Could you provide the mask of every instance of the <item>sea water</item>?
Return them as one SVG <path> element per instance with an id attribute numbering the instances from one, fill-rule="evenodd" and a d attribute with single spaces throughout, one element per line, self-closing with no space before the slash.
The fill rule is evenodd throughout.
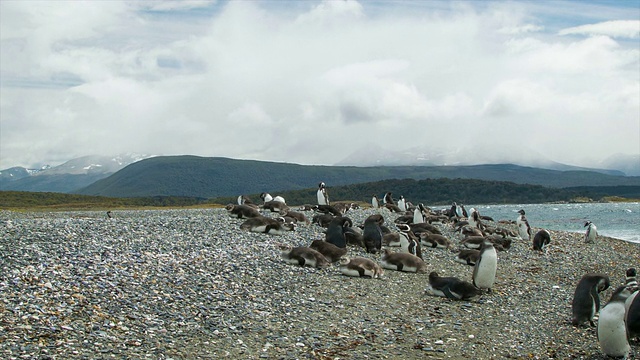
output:
<path id="1" fill-rule="evenodd" d="M 483 216 L 490 216 L 495 220 L 514 220 L 519 216 L 518 211 L 524 209 L 528 220 L 532 228 L 540 228 L 573 232 L 585 232 L 584 223 L 589 220 L 596 225 L 599 235 L 640 243 L 640 203 L 624 203 L 584 203 L 550 204 L 487 205 L 464 205 L 467 211 L 473 207 L 477 209 Z"/>

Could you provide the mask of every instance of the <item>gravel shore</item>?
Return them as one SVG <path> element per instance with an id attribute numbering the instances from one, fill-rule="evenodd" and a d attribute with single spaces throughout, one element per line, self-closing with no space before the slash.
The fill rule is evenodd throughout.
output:
<path id="1" fill-rule="evenodd" d="M 521 359 L 604 359 L 597 342 L 595 328 L 571 326 L 571 302 L 577 281 L 588 272 L 606 273 L 611 278 L 611 288 L 600 294 L 603 306 L 615 287 L 624 283 L 626 268 L 640 268 L 640 245 L 600 236 L 594 244 L 584 244 L 581 234 L 551 231 L 551 245 L 545 255 L 532 251 L 530 242 L 514 241 L 510 249 L 500 253 L 494 291 L 473 301 L 456 301 L 424 294 L 429 275 L 386 270 L 382 279 L 351 278 L 341 275 L 336 264 L 324 269 L 304 268 L 284 263 L 279 245 L 308 246 L 313 240 L 324 239 L 323 227 L 301 224 L 296 230 L 279 236 L 239 231 L 242 220 L 231 218 L 224 209 L 185 210 L 113 211 L 109 220 L 104 212 L 0 212 L 0 357 L 6 359 L 138 359 L 232 358 L 239 359 L 418 359 L 430 358 Z M 454 261 L 455 255 L 444 249 L 422 249 L 429 271 L 470 281 L 473 268 Z M 357 225 L 376 210 L 364 209 L 347 212 Z M 440 228 L 458 247 L 461 237 L 447 224 Z M 379 260 L 379 256 L 367 254 L 361 248 L 351 247 L 348 254 Z M 394 229 L 393 222 L 397 215 L 384 210 L 385 224 Z M 640 357 L 640 347 L 638 342 L 632 343 L 633 355 Z"/>

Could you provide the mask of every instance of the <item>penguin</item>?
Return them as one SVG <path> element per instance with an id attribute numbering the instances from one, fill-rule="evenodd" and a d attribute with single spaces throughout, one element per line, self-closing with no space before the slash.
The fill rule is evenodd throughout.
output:
<path id="1" fill-rule="evenodd" d="M 384 249 L 381 258 L 381 266 L 386 269 L 408 272 L 421 273 L 426 272 L 426 265 L 424 261 L 419 257 L 409 253 L 394 253 L 388 249 Z"/>
<path id="2" fill-rule="evenodd" d="M 325 214 L 330 214 L 335 216 L 339 216 L 343 215 L 340 211 L 333 206 L 331 205 L 317 205 L 312 207 L 312 209 L 317 212 Z"/>
<path id="3" fill-rule="evenodd" d="M 383 276 L 384 272 L 382 268 L 377 263 L 372 260 L 366 258 L 358 257 L 351 259 L 347 257 L 342 257 L 340 260 L 340 270 L 343 275 L 355 277 L 360 277 L 379 278 Z"/>
<path id="4" fill-rule="evenodd" d="M 392 193 L 390 192 L 386 192 L 383 198 L 383 202 L 386 206 L 386 204 L 396 205 L 396 204 L 392 196 Z"/>
<path id="5" fill-rule="evenodd" d="M 584 225 L 585 228 L 586 226 L 586 233 L 585 231 L 584 241 L 587 243 L 591 243 L 595 241 L 597 236 L 597 227 L 590 221 L 586 221 Z"/>
<path id="6" fill-rule="evenodd" d="M 376 253 L 380 252 L 382 245 L 382 240 L 383 236 L 382 231 L 380 227 L 384 221 L 384 218 L 379 214 L 375 214 L 369 216 L 364 222 L 363 238 L 367 253 Z"/>
<path id="7" fill-rule="evenodd" d="M 472 266 L 475 266 L 480 254 L 480 251 L 476 249 L 460 249 L 455 260 L 456 261 L 460 263 Z"/>
<path id="8" fill-rule="evenodd" d="M 110 219 L 112 218 L 111 211 L 110 210 L 106 212 L 107 217 Z"/>
<path id="9" fill-rule="evenodd" d="M 409 226 L 405 224 L 398 224 L 397 227 L 400 231 L 399 236 L 400 247 L 404 253 L 408 253 L 416 256 L 422 259 L 421 245 L 416 236 L 411 231 Z"/>
<path id="10" fill-rule="evenodd" d="M 330 205 L 329 199 L 325 184 L 324 182 L 320 182 L 319 185 L 317 192 L 317 197 L 318 205 Z"/>
<path id="11" fill-rule="evenodd" d="M 282 257 L 286 262 L 290 264 L 294 264 L 302 266 L 307 266 L 319 268 L 324 268 L 330 265 L 329 261 L 323 254 L 316 250 L 308 247 L 296 247 L 289 249 L 282 251 Z"/>
<path id="12" fill-rule="evenodd" d="M 468 300 L 483 294 L 482 290 L 467 282 L 454 277 L 440 277 L 436 271 L 429 273 L 429 285 L 426 290 L 427 294 L 431 295 L 444 297 L 455 300 Z"/>
<path id="13" fill-rule="evenodd" d="M 339 261 L 339 259 L 347 253 L 347 248 L 341 248 L 335 245 L 325 241 L 321 240 L 314 240 L 309 247 L 321 253 L 328 260 L 332 263 Z"/>
<path id="14" fill-rule="evenodd" d="M 379 201 L 377 195 L 373 195 L 372 199 L 371 200 L 372 208 L 377 209 L 381 208 L 380 207 Z"/>
<path id="15" fill-rule="evenodd" d="M 278 212 L 287 211 L 290 209 L 289 208 L 284 202 L 273 200 L 269 201 L 267 201 L 263 204 L 262 208 L 265 210 L 268 210 L 272 212 Z"/>
<path id="16" fill-rule="evenodd" d="M 420 244 L 428 248 L 438 248 L 451 249 L 451 241 L 443 235 L 437 234 L 433 234 L 429 232 L 421 232 L 420 235 Z"/>
<path id="17" fill-rule="evenodd" d="M 615 357 L 625 357 L 629 354 L 631 349 L 629 343 L 625 323 L 625 301 L 631 294 L 629 289 L 625 286 L 619 286 L 613 293 L 609 301 L 600 312 L 597 327 L 597 338 L 602 352 L 608 356 Z"/>
<path id="18" fill-rule="evenodd" d="M 345 228 L 351 226 L 352 224 L 350 219 L 345 217 L 334 217 L 328 225 L 325 237 L 325 241 L 338 247 L 339 248 L 346 248 L 347 243 L 345 233 Z"/>
<path id="19" fill-rule="evenodd" d="M 428 223 L 417 223 L 409 224 L 410 227 L 412 232 L 417 235 L 422 232 L 427 231 L 434 234 L 442 234 L 440 230 L 435 226 Z"/>
<path id="20" fill-rule="evenodd" d="M 344 232 L 347 244 L 350 245 L 355 245 L 360 247 L 364 249 L 366 249 L 365 243 L 364 242 L 364 238 L 362 233 L 358 227 L 348 226 L 349 227 L 345 227 Z"/>
<path id="21" fill-rule="evenodd" d="M 525 215 L 525 211 L 526 210 L 522 209 L 517 212 L 520 214 L 516 221 L 520 237 L 524 240 L 529 241 L 531 240 L 531 228 Z"/>
<path id="22" fill-rule="evenodd" d="M 402 211 L 407 211 L 406 201 L 402 195 L 401 195 L 397 203 L 398 208 Z"/>
<path id="23" fill-rule="evenodd" d="M 280 196 L 272 197 L 269 193 L 263 192 L 260 196 L 264 203 L 271 201 L 277 201 L 286 204 L 286 202 L 284 198 Z"/>
<path id="24" fill-rule="evenodd" d="M 629 339 L 633 339 L 640 336 L 640 299 L 639 290 L 635 290 L 627 299 L 625 302 L 625 321 L 628 337 Z"/>
<path id="25" fill-rule="evenodd" d="M 237 219 L 258 217 L 262 216 L 260 212 L 254 208 L 246 205 L 235 205 L 230 203 L 225 207 L 228 212 L 230 216 L 239 218 Z"/>
<path id="26" fill-rule="evenodd" d="M 625 281 L 625 286 L 629 287 L 632 291 L 636 290 L 638 289 L 638 285 L 636 275 L 637 277 L 636 269 L 634 268 L 630 268 L 626 270 L 625 275 L 626 276 Z"/>
<path id="27" fill-rule="evenodd" d="M 411 221 L 415 224 L 421 223 L 425 223 L 426 222 L 424 205 L 421 203 L 414 209 L 413 216 L 413 221 Z"/>
<path id="28" fill-rule="evenodd" d="M 533 239 L 533 250 L 538 251 L 544 251 L 549 244 L 551 240 L 549 231 L 543 229 L 538 231 L 535 235 Z"/>
<path id="29" fill-rule="evenodd" d="M 299 223 L 310 224 L 310 223 L 309 219 L 303 214 L 304 213 L 289 210 L 281 212 L 281 215 L 286 216 L 293 218 Z"/>
<path id="30" fill-rule="evenodd" d="M 252 232 L 267 233 L 267 234 L 280 235 L 284 234 L 285 231 L 295 231 L 295 224 L 290 224 L 282 223 L 275 219 L 262 216 L 247 219 L 239 226 L 243 230 L 247 230 Z"/>
<path id="31" fill-rule="evenodd" d="M 347 212 L 352 208 L 352 204 L 344 203 L 340 202 L 342 203 L 337 203 L 333 205 L 336 210 L 341 214 L 343 215 Z"/>
<path id="32" fill-rule="evenodd" d="M 312 224 L 316 224 L 324 228 L 327 228 L 332 220 L 335 217 L 329 214 L 317 214 L 312 217 L 312 221 L 311 222 Z"/>
<path id="33" fill-rule="evenodd" d="M 469 236 L 461 241 L 460 243 L 466 248 L 471 249 L 480 249 L 485 241 L 489 240 L 481 236 Z"/>
<path id="34" fill-rule="evenodd" d="M 474 227 L 472 227 L 469 225 L 465 225 L 459 228 L 459 230 L 462 235 L 466 237 L 482 237 L 484 236 L 483 232 L 479 229 Z"/>
<path id="35" fill-rule="evenodd" d="M 472 277 L 473 281 L 473 285 L 481 289 L 486 289 L 490 292 L 494 284 L 497 268 L 497 252 L 493 245 L 490 241 L 486 240 L 482 244 L 477 262 L 475 264 Z"/>
<path id="36" fill-rule="evenodd" d="M 482 229 L 483 227 L 481 222 L 479 213 L 475 208 L 471 208 L 470 213 L 471 214 L 468 219 L 469 226 L 474 227 L 472 228 Z"/>
<path id="37" fill-rule="evenodd" d="M 240 195 L 237 199 L 237 204 L 240 205 L 247 205 L 253 207 L 257 207 L 257 205 L 248 197 L 244 195 Z"/>
<path id="38" fill-rule="evenodd" d="M 599 293 L 609 288 L 610 284 L 609 277 L 603 274 L 592 274 L 590 273 L 583 276 L 577 284 L 572 302 L 572 324 L 575 326 L 580 326 L 588 321 L 593 326 L 595 326 L 593 319 L 600 309 L 600 304 Z"/>

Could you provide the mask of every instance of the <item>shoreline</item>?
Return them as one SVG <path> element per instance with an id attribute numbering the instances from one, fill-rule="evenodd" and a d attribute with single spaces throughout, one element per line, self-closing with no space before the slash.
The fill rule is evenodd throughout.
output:
<path id="1" fill-rule="evenodd" d="M 299 225 L 296 231 L 279 236 L 242 232 L 238 228 L 241 220 L 230 218 L 224 209 L 117 210 L 109 220 L 100 212 L 38 212 L 36 216 L 28 213 L 0 212 L 0 251 L 2 255 L 0 294 L 3 319 L 0 325 L 0 354 L 9 359 L 28 357 L 115 357 L 288 359 L 437 358 L 566 358 L 603 359 L 595 337 L 595 328 L 571 326 L 571 299 L 578 280 L 588 271 L 609 274 L 613 288 L 622 283 L 627 267 L 640 268 L 640 244 L 602 236 L 593 244 L 583 244 L 581 234 L 551 230 L 552 242 L 546 254 L 535 253 L 528 242 L 514 241 L 510 250 L 499 252 L 498 272 L 493 292 L 473 301 L 456 301 L 425 295 L 427 276 L 386 270 L 382 279 L 349 278 L 340 274 L 335 264 L 325 269 L 303 268 L 282 262 L 279 244 L 302 246 L 322 237 L 323 229 L 315 225 Z M 422 249 L 428 270 L 470 281 L 471 267 L 454 262 L 454 255 L 441 249 Z M 366 209 L 347 213 L 357 224 L 375 211 Z M 349 248 L 349 255 L 380 259 L 357 248 Z M 396 215 L 384 211 L 385 224 L 391 228 Z M 613 289 L 601 293 L 601 305 L 605 304 Z M 460 237 L 446 229 L 442 229 L 458 245 Z M 636 357 L 640 350 L 637 343 L 631 345 Z"/>

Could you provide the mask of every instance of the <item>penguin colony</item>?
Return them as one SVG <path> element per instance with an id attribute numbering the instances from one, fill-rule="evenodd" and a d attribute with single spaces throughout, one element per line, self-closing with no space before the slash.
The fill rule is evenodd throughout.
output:
<path id="1" fill-rule="evenodd" d="M 529 243 L 533 253 L 537 251 L 544 255 L 552 239 L 549 230 L 541 229 L 532 236 L 532 230 L 523 208 L 514 221 L 495 221 L 472 208 L 468 213 L 463 204 L 453 203 L 450 209 L 433 210 L 421 204 L 414 205 L 401 196 L 397 202 L 389 191 L 379 201 L 377 194 L 372 197 L 371 206 L 376 212 L 366 218 L 362 224 L 354 224 L 347 214 L 359 206 L 352 203 L 330 203 L 325 182 L 320 182 L 317 191 L 317 205 L 303 205 L 296 211 L 292 211 L 281 196 L 273 197 L 267 193 L 261 193 L 262 205 L 254 204 L 247 196 L 239 195 L 237 203 L 225 206 L 231 217 L 245 220 L 239 225 L 242 230 L 275 235 L 294 230 L 300 224 L 325 228 L 323 239 L 309 239 L 309 246 L 282 246 L 282 259 L 289 264 L 323 269 L 335 266 L 343 276 L 382 279 L 386 270 L 425 275 L 425 294 L 455 300 L 477 300 L 494 288 L 500 270 L 498 252 L 508 250 L 513 242 Z M 611 280 L 607 274 L 587 273 L 577 283 L 571 303 L 571 324 L 577 327 L 589 326 L 596 327 L 597 340 L 604 356 L 625 358 L 632 352 L 630 342 L 640 336 L 640 299 L 635 268 L 629 268 L 625 274 L 618 274 L 623 280 L 615 289 L 606 305 L 601 307 L 600 294 L 611 286 Z M 440 275 L 438 271 L 428 270 L 429 265 L 423 258 L 423 251 L 438 252 L 437 256 L 452 256 L 457 263 L 471 267 L 468 279 Z M 597 236 L 597 227 L 588 220 L 585 224 L 585 244 L 593 243 Z M 459 235 L 459 239 L 448 239 L 439 232 L 442 227 L 454 228 Z M 365 252 L 379 258 L 379 262 L 364 256 L 348 257 L 349 250 Z M 383 211 L 397 216 L 393 224 L 384 224 Z M 516 225 L 516 233 L 501 225 L 505 223 Z M 303 212 L 314 212 L 311 221 Z M 456 240 L 460 246 L 455 249 Z"/>

